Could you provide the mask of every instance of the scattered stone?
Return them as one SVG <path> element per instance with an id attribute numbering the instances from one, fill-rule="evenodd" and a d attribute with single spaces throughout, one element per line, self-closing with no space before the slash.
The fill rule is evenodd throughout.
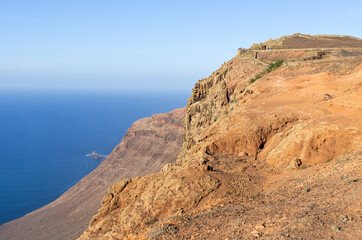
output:
<path id="1" fill-rule="evenodd" d="M 248 153 L 244 152 L 241 152 L 237 155 L 241 158 L 243 158 L 248 156 Z"/>
<path id="2" fill-rule="evenodd" d="M 300 169 L 302 165 L 302 163 L 301 159 L 297 158 L 296 158 L 292 161 L 291 161 L 288 167 L 289 168 L 296 169 Z"/>
<path id="3" fill-rule="evenodd" d="M 207 155 L 212 156 L 215 154 L 208 148 L 207 148 L 205 152 Z"/>
<path id="4" fill-rule="evenodd" d="M 207 165 L 202 165 L 203 172 L 204 171 L 213 171 L 213 167 L 211 165 L 205 164 Z"/>
<path id="5" fill-rule="evenodd" d="M 251 232 L 251 236 L 252 235 L 255 237 L 259 237 L 262 235 L 257 231 L 255 230 Z"/>
<path id="6" fill-rule="evenodd" d="M 265 228 L 265 224 L 257 224 L 255 227 L 255 229 L 260 230 Z"/>
<path id="7" fill-rule="evenodd" d="M 325 94 L 324 95 L 324 99 L 322 100 L 326 101 L 332 99 L 333 99 L 333 95 L 332 97 L 331 95 L 327 93 Z"/>
<path id="8" fill-rule="evenodd" d="M 102 200 L 102 204 L 108 204 L 112 199 L 114 195 L 112 193 L 108 193 L 105 195 L 104 196 Z"/>

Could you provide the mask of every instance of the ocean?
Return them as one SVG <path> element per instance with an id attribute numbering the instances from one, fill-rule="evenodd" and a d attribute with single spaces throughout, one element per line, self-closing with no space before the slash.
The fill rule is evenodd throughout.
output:
<path id="1" fill-rule="evenodd" d="M 98 153 L 108 155 L 119 142 L 133 122 L 144 117 L 148 117 L 153 114 L 167 112 L 186 105 L 189 92 L 134 92 L 130 91 L 110 92 L 80 92 L 12 91 L 8 92 L 0 91 L 0 225 L 4 223 L 20 217 L 53 201 L 99 165 L 102 160 L 90 158 L 85 156 L 94 150 Z"/>

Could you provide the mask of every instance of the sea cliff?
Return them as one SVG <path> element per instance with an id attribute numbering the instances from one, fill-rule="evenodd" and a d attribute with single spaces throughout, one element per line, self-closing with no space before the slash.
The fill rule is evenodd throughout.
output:
<path id="1" fill-rule="evenodd" d="M 247 51 L 238 51 L 237 55 L 206 78 L 197 82 L 188 101 L 185 122 L 185 132 L 183 146 L 176 163 L 169 163 L 158 173 L 133 179 L 123 179 L 110 186 L 101 203 L 101 207 L 91 221 L 88 228 L 79 239 L 245 239 L 262 237 L 269 239 L 353 238 L 362 234 L 358 226 L 360 219 L 359 211 L 361 163 L 362 117 L 361 92 L 362 66 L 361 62 L 362 40 L 346 36 L 313 36 L 296 34 L 260 44 L 260 49 L 255 45 Z M 278 49 L 266 50 L 265 45 L 277 43 Z"/>

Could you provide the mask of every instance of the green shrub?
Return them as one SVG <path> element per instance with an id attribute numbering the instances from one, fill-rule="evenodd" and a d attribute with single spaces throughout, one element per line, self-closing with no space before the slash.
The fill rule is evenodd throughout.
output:
<path id="1" fill-rule="evenodd" d="M 331 229 L 336 231 L 340 231 L 342 229 L 339 227 L 335 226 L 331 226 Z"/>
<path id="2" fill-rule="evenodd" d="M 284 60 L 279 60 L 277 61 L 269 64 L 269 65 L 266 71 L 267 72 L 263 72 L 259 74 L 253 78 L 248 81 L 252 84 L 253 83 L 267 73 L 269 73 L 274 70 L 280 67 L 284 62 Z"/>
<path id="3" fill-rule="evenodd" d="M 262 77 L 262 74 L 258 74 L 257 76 L 251 79 L 250 78 L 250 83 L 253 83 L 257 80 Z"/>
<path id="4" fill-rule="evenodd" d="M 344 179 L 345 183 L 351 184 L 349 183 L 352 183 L 356 182 L 358 181 L 354 179 L 349 177 L 347 177 Z"/>
<path id="5" fill-rule="evenodd" d="M 268 74 L 269 73 L 274 70 L 280 67 L 284 62 L 283 60 L 279 60 L 277 61 L 269 64 L 269 65 L 267 69 Z"/>

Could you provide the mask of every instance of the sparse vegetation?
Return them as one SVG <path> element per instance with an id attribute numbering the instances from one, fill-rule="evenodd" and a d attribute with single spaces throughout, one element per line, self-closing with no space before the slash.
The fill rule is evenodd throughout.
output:
<path id="1" fill-rule="evenodd" d="M 353 221 L 352 217 L 348 216 L 341 216 L 341 221 L 346 222 L 352 222 Z"/>
<path id="2" fill-rule="evenodd" d="M 277 61 L 269 64 L 269 65 L 265 72 L 263 72 L 257 75 L 253 78 L 249 80 L 250 84 L 254 83 L 255 81 L 259 79 L 264 75 L 271 72 L 276 69 L 280 67 L 284 62 L 284 60 L 279 60 Z"/>
<path id="3" fill-rule="evenodd" d="M 269 73 L 274 70 L 280 67 L 284 62 L 283 60 L 279 60 L 277 61 L 269 64 L 269 65 L 267 69 L 268 74 Z"/>
<path id="4" fill-rule="evenodd" d="M 340 231 L 340 227 L 334 226 L 332 226 L 331 229 L 336 231 Z"/>
<path id="5" fill-rule="evenodd" d="M 358 181 L 354 179 L 349 177 L 347 177 L 344 179 L 345 183 L 350 184 L 355 182 Z"/>
<path id="6" fill-rule="evenodd" d="M 145 220 L 145 225 L 152 225 L 158 221 L 156 218 L 152 218 L 150 219 L 146 221 Z"/>
<path id="7" fill-rule="evenodd" d="M 309 187 L 307 187 L 305 188 L 304 189 L 305 192 L 310 192 L 311 190 L 311 188 Z"/>
<path id="8" fill-rule="evenodd" d="M 234 161 L 237 162 L 246 162 L 246 160 L 244 159 L 238 158 Z"/>
<path id="9" fill-rule="evenodd" d="M 235 92 L 233 99 L 230 100 L 231 103 L 236 102 L 237 102 L 237 95 Z"/>
<path id="10" fill-rule="evenodd" d="M 251 85 L 253 83 L 257 80 L 261 78 L 264 74 L 262 73 L 263 74 L 259 74 L 255 77 L 251 79 L 250 80 Z"/>
<path id="11" fill-rule="evenodd" d="M 233 99 L 230 100 L 230 103 L 237 102 L 237 98 L 236 100 L 237 96 L 237 95 L 235 92 Z"/>

